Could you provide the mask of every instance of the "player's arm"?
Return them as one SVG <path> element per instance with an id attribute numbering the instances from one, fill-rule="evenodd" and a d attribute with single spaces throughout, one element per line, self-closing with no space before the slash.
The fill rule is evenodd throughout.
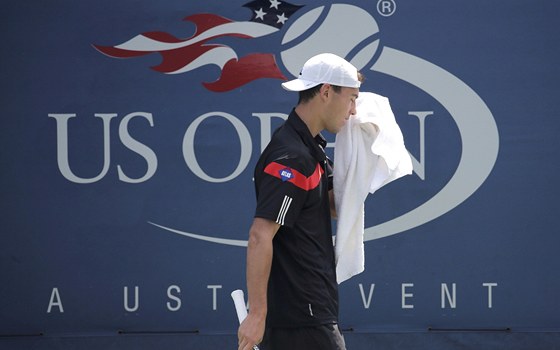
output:
<path id="1" fill-rule="evenodd" d="M 336 204 L 335 206 L 334 192 L 335 191 L 331 190 L 328 192 L 329 196 L 330 210 L 332 220 L 333 219 L 337 219 Z"/>
<path id="2" fill-rule="evenodd" d="M 331 219 L 336 219 L 338 218 L 336 208 L 333 187 L 334 178 L 333 175 L 333 161 L 329 158 L 327 156 L 327 163 L 326 170 L 328 178 L 328 189 L 329 187 L 328 193 L 330 208 Z"/>
<path id="3" fill-rule="evenodd" d="M 249 312 L 247 317 L 240 326 L 238 332 L 239 350 L 246 349 L 252 349 L 252 346 L 261 342 L 264 334 L 267 309 L 267 289 L 273 255 L 272 241 L 280 226 L 280 225 L 273 221 L 261 218 L 255 218 L 250 230 L 247 252 L 247 285 L 249 301 Z"/>

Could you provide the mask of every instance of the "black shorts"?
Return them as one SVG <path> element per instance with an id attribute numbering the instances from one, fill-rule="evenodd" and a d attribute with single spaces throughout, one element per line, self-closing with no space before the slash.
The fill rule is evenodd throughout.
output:
<path id="1" fill-rule="evenodd" d="M 312 350 L 316 349 L 325 350 L 346 350 L 344 339 L 337 324 L 326 324 L 317 326 L 296 328 L 267 328 L 265 332 L 263 341 L 259 346 L 259 350 Z"/>

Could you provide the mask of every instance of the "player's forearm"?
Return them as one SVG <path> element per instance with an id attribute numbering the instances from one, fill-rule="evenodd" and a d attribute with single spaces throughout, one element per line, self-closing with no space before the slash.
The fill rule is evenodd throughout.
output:
<path id="1" fill-rule="evenodd" d="M 273 254 L 273 240 L 280 227 L 280 225 L 273 221 L 261 218 L 255 218 L 250 230 L 247 252 L 247 284 L 249 299 L 249 315 L 260 318 L 264 321 L 267 311 L 267 288 L 271 269 Z"/>
<path id="2" fill-rule="evenodd" d="M 256 228 L 252 228 L 248 244 L 247 253 L 247 283 L 250 313 L 260 318 L 265 319 L 267 311 L 267 289 L 273 255 L 272 240 L 269 235 L 263 233 L 256 230 Z"/>

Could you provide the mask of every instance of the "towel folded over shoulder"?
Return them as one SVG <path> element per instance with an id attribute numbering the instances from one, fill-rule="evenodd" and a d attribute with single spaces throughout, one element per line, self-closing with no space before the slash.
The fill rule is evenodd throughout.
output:
<path id="1" fill-rule="evenodd" d="M 359 97 L 356 102 L 356 115 L 350 117 L 346 124 L 336 135 L 335 145 L 333 174 L 335 203 L 338 216 L 335 243 L 335 250 L 337 277 L 337 282 L 341 283 L 364 270 L 364 247 L 363 243 L 364 227 L 364 203 L 368 193 L 372 193 L 392 181 L 401 177 L 412 173 L 412 164 L 410 156 L 405 147 L 402 133 L 396 121 L 387 98 L 370 92 L 360 92 Z"/>

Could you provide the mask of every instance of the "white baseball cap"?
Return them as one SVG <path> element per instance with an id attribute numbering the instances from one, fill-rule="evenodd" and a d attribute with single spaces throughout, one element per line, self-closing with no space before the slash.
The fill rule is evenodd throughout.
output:
<path id="1" fill-rule="evenodd" d="M 312 57 L 306 61 L 300 73 L 298 78 L 293 80 L 282 83 L 283 88 L 290 91 L 301 91 L 309 89 L 321 84 L 326 83 L 338 86 L 355 88 L 359 88 L 361 84 L 358 78 L 358 71 L 353 65 L 344 59 L 332 53 L 323 53 Z"/>

